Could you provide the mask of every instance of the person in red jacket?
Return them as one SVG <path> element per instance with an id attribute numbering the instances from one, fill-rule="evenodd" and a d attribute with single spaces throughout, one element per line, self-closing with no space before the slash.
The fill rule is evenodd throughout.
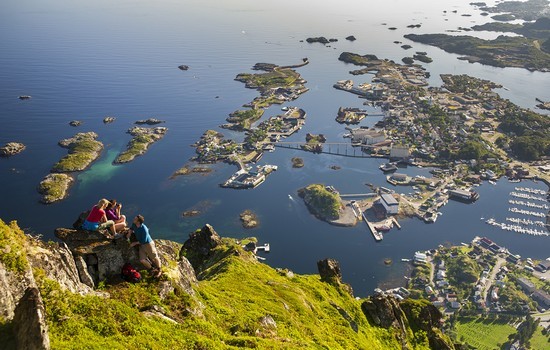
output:
<path id="1" fill-rule="evenodd" d="M 106 216 L 105 209 L 109 202 L 107 199 L 101 199 L 91 210 L 83 225 L 82 224 L 83 229 L 93 231 L 97 231 L 103 229 L 108 229 L 111 231 L 113 238 L 116 233 L 115 226 L 115 222 L 112 220 L 108 220 Z"/>

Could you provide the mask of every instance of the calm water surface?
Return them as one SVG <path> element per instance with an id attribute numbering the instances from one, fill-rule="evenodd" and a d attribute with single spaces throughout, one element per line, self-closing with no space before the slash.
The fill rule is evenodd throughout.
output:
<path id="1" fill-rule="evenodd" d="M 287 267 L 299 273 L 316 273 L 316 261 L 329 256 L 341 261 L 345 281 L 351 283 L 358 295 L 367 295 L 374 287 L 401 284 L 407 268 L 399 259 L 446 242 L 467 242 L 477 235 L 484 235 L 522 255 L 546 259 L 550 246 L 550 239 L 518 235 L 484 224 L 480 217 L 494 217 L 502 221 L 507 216 L 509 193 L 515 185 L 504 181 L 478 188 L 482 198 L 474 204 L 449 203 L 436 223 L 429 226 L 415 219 L 402 220 L 403 230 L 392 231 L 377 245 L 363 224 L 353 228 L 336 228 L 313 218 L 296 195 L 296 190 L 315 181 L 334 185 L 343 193 L 367 192 L 366 182 L 385 186 L 385 179 L 377 168 L 381 160 L 348 158 L 279 149 L 264 156 L 261 163 L 277 164 L 280 168 L 261 187 L 251 191 L 233 191 L 217 187 L 236 169 L 224 164 L 214 165 L 210 176 L 190 176 L 169 180 L 169 176 L 192 156 L 195 150 L 189 146 L 207 129 L 218 129 L 228 114 L 258 95 L 232 79 L 240 72 L 247 72 L 257 61 L 291 65 L 308 56 L 310 64 L 298 70 L 307 81 L 310 91 L 291 104 L 305 109 L 309 115 L 305 127 L 288 140 L 302 141 L 307 132 L 324 133 L 330 142 L 340 142 L 346 129 L 334 121 L 339 106 L 362 107 L 362 100 L 331 87 L 336 80 L 353 78 L 357 83 L 367 81 L 371 76 L 353 77 L 347 72 L 354 68 L 336 60 L 343 50 L 398 60 L 414 51 L 426 51 L 435 61 L 425 66 L 432 73 L 431 84 L 440 85 L 439 73 L 468 74 L 498 82 L 507 88 L 498 93 L 523 107 L 534 108 L 534 96 L 550 101 L 549 74 L 516 69 L 501 69 L 463 62 L 436 48 L 409 42 L 401 36 L 408 33 L 435 33 L 487 22 L 467 1 L 342 1 L 336 2 L 292 1 L 264 2 L 250 1 L 97 1 L 93 2 L 6 0 L 0 15 L 0 121 L 0 144 L 16 140 L 27 144 L 27 150 L 14 158 L 0 160 L 0 180 L 2 184 L 1 219 L 14 220 L 28 230 L 52 239 L 54 227 L 70 225 L 78 213 L 104 197 L 121 200 L 127 215 L 144 214 L 154 236 L 183 242 L 191 231 L 209 222 L 221 235 L 235 237 L 257 236 L 261 242 L 271 242 L 272 252 L 267 256 L 269 265 Z M 96 131 L 106 150 L 90 169 L 77 175 L 69 197 L 63 202 L 46 206 L 39 203 L 36 187 L 55 162 L 67 153 L 56 142 L 84 131 Z M 135 120 L 153 117 L 166 120 L 168 135 L 135 161 L 119 167 L 110 164 L 131 138 L 125 133 Z M 243 209 L 254 209 L 262 224 L 256 229 L 244 231 L 237 216 Z M 300 42 L 313 35 L 339 39 L 329 46 Z M 204 210 L 200 217 L 181 218 L 182 211 L 194 208 Z M 290 157 L 302 156 L 306 165 L 303 169 L 292 169 Z M 403 169 L 409 175 L 427 174 L 428 169 Z M 118 118 L 113 124 L 104 125 L 101 120 L 109 114 Z M 393 41 L 411 44 L 414 48 L 406 52 Z M 69 127 L 68 122 L 75 119 L 84 122 L 79 128 Z M 266 118 L 279 112 L 278 105 L 266 111 Z M 18 101 L 17 95 L 33 95 L 30 101 Z M 387 268 L 382 261 L 388 257 L 397 262 Z M 241 134 L 224 131 L 226 137 L 242 138 Z M 191 66 L 185 73 L 176 68 L 181 63 Z M 377 119 L 368 117 L 361 125 L 373 125 Z M 534 188 L 546 188 L 540 183 L 521 183 Z M 477 33 L 480 37 L 493 38 L 495 33 Z M 408 29 L 408 24 L 423 24 L 419 29 Z M 357 36 L 355 43 L 343 39 L 349 35 Z M 331 164 L 343 167 L 338 172 L 330 169 Z"/>

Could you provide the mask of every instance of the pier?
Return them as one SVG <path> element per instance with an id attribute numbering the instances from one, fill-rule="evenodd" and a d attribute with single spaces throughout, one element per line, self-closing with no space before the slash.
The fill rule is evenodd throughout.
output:
<path id="1" fill-rule="evenodd" d="M 364 213 L 362 213 L 362 216 L 365 223 L 366 223 L 374 238 L 376 242 L 384 240 L 383 239 L 383 237 L 382 233 L 377 230 L 372 223 L 369 222 Z"/>
<path id="2" fill-rule="evenodd" d="M 340 194 L 341 199 L 342 198 L 359 197 L 375 197 L 379 195 L 375 193 L 370 192 L 372 193 L 368 193 L 350 194 Z"/>

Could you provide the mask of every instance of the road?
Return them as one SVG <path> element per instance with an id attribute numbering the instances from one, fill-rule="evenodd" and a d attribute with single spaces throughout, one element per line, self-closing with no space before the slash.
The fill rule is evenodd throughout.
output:
<path id="1" fill-rule="evenodd" d="M 487 299 L 487 296 L 490 289 L 495 279 L 497 274 L 501 267 L 505 263 L 505 259 L 501 258 L 502 257 L 497 257 L 497 260 L 488 278 L 485 286 L 482 293 L 482 300 L 485 300 L 486 304 L 486 305 L 490 305 L 491 301 Z"/>

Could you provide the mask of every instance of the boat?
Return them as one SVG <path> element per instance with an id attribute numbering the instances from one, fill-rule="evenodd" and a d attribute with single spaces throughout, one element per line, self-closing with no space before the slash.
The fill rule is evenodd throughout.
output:
<path id="1" fill-rule="evenodd" d="M 29 95 L 22 95 L 18 97 L 20 100 L 26 100 L 31 98 L 31 96 Z"/>
<path id="2" fill-rule="evenodd" d="M 283 111 L 288 111 L 289 109 L 289 107 L 285 106 L 280 109 Z"/>
<path id="3" fill-rule="evenodd" d="M 410 262 L 410 259 L 404 258 L 402 258 L 401 261 L 404 262 Z"/>
<path id="4" fill-rule="evenodd" d="M 392 163 L 387 163 L 383 164 L 378 168 L 384 172 L 389 172 L 394 171 L 398 169 L 396 165 Z"/>

